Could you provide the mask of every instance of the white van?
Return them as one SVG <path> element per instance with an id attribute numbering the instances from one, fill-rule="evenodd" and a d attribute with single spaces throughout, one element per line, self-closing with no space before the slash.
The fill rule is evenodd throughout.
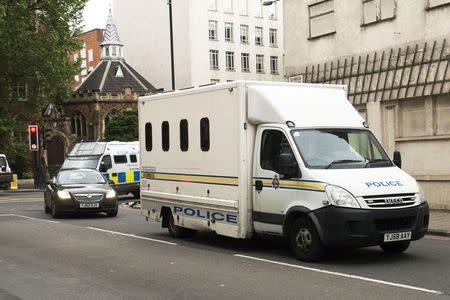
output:
<path id="1" fill-rule="evenodd" d="M 13 174 L 11 173 L 11 169 L 8 162 L 7 158 L 5 154 L 0 154 L 0 188 L 5 189 L 9 189 L 12 181 L 13 179 Z"/>
<path id="2" fill-rule="evenodd" d="M 137 199 L 139 196 L 140 176 L 139 163 L 140 159 L 139 152 L 139 142 L 85 142 L 77 143 L 68 155 L 60 169 L 83 168 L 90 168 L 99 170 L 103 175 L 114 187 L 119 194 L 125 194 L 132 193 Z"/>
<path id="3" fill-rule="evenodd" d="M 347 99 L 344 86 L 262 82 L 233 82 L 144 97 L 139 100 L 139 112 L 141 167 L 141 214 L 147 218 L 159 221 L 175 236 L 190 234 L 196 230 L 211 230 L 221 235 L 239 238 L 251 238 L 255 233 L 279 235 L 289 239 L 293 251 L 298 258 L 309 261 L 318 260 L 324 255 L 326 248 L 341 247 L 359 247 L 379 245 L 384 251 L 398 253 L 407 250 L 411 240 L 421 239 L 428 231 L 429 209 L 419 184 L 409 175 L 400 169 L 401 159 L 397 152 L 393 163 L 364 121 Z"/>

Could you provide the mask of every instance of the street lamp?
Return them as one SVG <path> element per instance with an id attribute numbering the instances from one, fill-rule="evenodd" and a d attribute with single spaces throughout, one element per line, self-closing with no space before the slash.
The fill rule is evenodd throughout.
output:
<path id="1" fill-rule="evenodd" d="M 265 0 L 267 1 L 263 1 L 262 4 L 264 6 L 269 6 L 281 0 Z"/>
<path id="2" fill-rule="evenodd" d="M 175 89 L 175 83 L 174 64 L 174 56 L 173 37 L 173 33 L 172 14 L 172 0 L 167 0 L 167 3 L 169 7 L 169 12 L 170 32 L 170 41 L 171 61 L 171 67 L 172 87 L 173 92 Z"/>

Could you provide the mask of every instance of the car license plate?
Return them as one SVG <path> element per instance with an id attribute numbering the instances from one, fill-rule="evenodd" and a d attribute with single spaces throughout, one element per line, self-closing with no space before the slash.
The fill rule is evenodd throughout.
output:
<path id="1" fill-rule="evenodd" d="M 80 208 L 99 208 L 99 203 L 80 203 Z"/>
<path id="2" fill-rule="evenodd" d="M 384 242 L 389 242 L 405 240 L 410 240 L 411 238 L 411 232 L 400 232 L 398 233 L 386 233 L 384 236 Z"/>

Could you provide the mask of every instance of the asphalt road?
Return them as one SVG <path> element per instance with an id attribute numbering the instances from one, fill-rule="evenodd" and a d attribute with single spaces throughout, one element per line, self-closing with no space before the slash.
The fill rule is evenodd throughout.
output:
<path id="1" fill-rule="evenodd" d="M 210 233 L 201 233 L 192 238 L 179 240 L 171 238 L 165 229 L 160 229 L 160 224 L 145 221 L 138 210 L 122 205 L 116 218 L 109 218 L 103 215 L 70 217 L 54 220 L 43 212 L 42 193 L 10 193 L 0 192 L 0 299 L 216 299 L 220 298 L 251 299 L 450 299 L 450 239 L 430 236 L 412 244 L 404 255 L 386 255 L 376 247 L 336 253 L 322 263 L 304 263 L 293 258 L 284 240 L 269 238 L 260 238 L 253 240 L 239 240 L 217 236 Z"/>

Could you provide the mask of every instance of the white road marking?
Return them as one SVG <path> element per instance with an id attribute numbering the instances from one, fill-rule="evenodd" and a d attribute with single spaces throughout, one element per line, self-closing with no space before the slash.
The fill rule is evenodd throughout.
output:
<path id="1" fill-rule="evenodd" d="M 308 267 L 292 264 L 276 261 L 238 254 L 234 254 L 233 256 L 247 259 L 269 263 L 284 266 L 316 272 L 321 273 L 338 276 L 360 280 L 370 282 L 392 286 L 402 288 L 414 290 L 429 293 L 441 295 L 444 293 L 441 291 L 433 290 L 402 284 L 385 281 L 366 277 L 349 274 L 343 273 Z"/>
<path id="2" fill-rule="evenodd" d="M 109 233 L 119 235 L 135 238 L 145 240 L 161 243 L 171 245 L 179 245 L 176 243 L 170 242 L 162 240 L 154 239 L 140 236 L 133 234 L 129 234 L 120 232 L 112 231 L 94 227 L 85 227 L 92 230 L 94 230 Z"/>
<path id="3" fill-rule="evenodd" d="M 12 214 L 2 214 L 0 217 L 12 217 L 12 216 L 26 219 L 42 221 L 46 222 L 55 223 L 59 223 L 58 221 L 48 220 L 47 219 L 35 218 L 22 215 Z"/>
<path id="4" fill-rule="evenodd" d="M 20 198 L 7 198 L 9 199 L 1 200 L 0 199 L 0 203 L 4 204 L 11 203 L 20 203 L 37 202 L 43 202 L 43 199 L 33 198 L 26 199 Z"/>

